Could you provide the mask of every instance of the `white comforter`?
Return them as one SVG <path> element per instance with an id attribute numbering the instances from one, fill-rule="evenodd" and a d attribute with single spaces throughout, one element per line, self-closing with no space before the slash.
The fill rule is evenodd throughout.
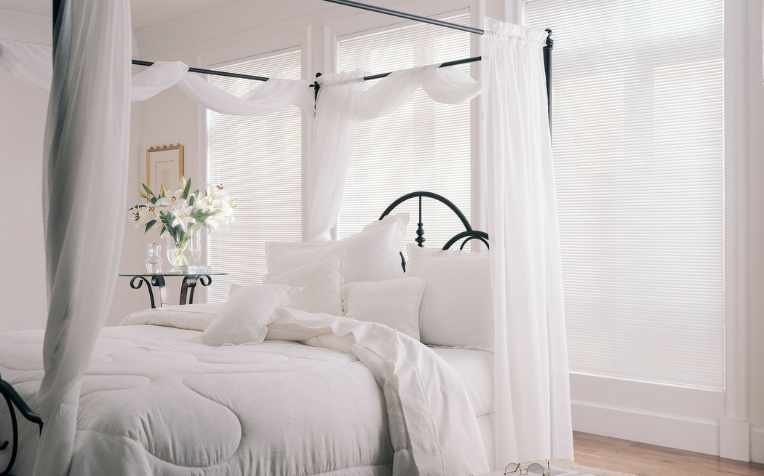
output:
<path id="1" fill-rule="evenodd" d="M 482 441 L 470 403 L 458 377 L 437 355 L 424 346 L 385 327 L 330 317 L 293 312 L 283 316 L 276 333 L 282 338 L 310 339 L 311 345 L 271 340 L 257 345 L 210 347 L 200 343 L 198 332 L 146 325 L 104 329 L 83 386 L 76 444 L 70 475 L 209 475 L 324 474 L 341 475 L 476 474 L 488 470 Z M 40 354 L 42 335 L 38 332 L 21 332 L 0 335 L 0 374 L 31 401 L 42 376 Z M 27 425 L 16 475 L 31 474 L 36 436 L 34 429 Z M 0 440 L 9 426 L 0 420 Z"/>

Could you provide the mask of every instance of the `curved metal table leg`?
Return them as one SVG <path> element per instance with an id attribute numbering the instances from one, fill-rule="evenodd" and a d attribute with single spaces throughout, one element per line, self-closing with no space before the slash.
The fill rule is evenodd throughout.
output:
<path id="1" fill-rule="evenodd" d="M 198 282 L 205 287 L 209 286 L 212 282 L 211 276 L 207 275 L 200 275 L 196 276 L 185 276 L 182 281 L 180 295 L 180 305 L 193 304 L 196 287 Z"/>
<path id="2" fill-rule="evenodd" d="M 139 289 L 145 284 L 149 295 L 150 303 L 152 309 L 156 308 L 155 300 L 153 292 L 151 283 L 145 277 L 141 276 L 134 276 L 130 281 L 130 287 L 133 289 Z"/>

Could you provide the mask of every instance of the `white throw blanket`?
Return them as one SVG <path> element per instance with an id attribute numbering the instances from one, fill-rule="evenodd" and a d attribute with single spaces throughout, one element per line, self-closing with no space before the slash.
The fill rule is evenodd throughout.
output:
<path id="1" fill-rule="evenodd" d="M 303 341 L 309 345 L 352 353 L 370 370 L 383 390 L 387 408 L 389 431 L 394 452 L 393 475 L 464 475 L 481 474 L 488 471 L 488 464 L 476 417 L 462 382 L 447 363 L 431 350 L 412 338 L 383 325 L 323 314 L 312 314 L 293 309 L 284 308 L 277 310 L 278 318 L 271 324 L 268 339 Z"/>
<path id="2" fill-rule="evenodd" d="M 387 327 L 345 318 L 280 309 L 269 329 L 269 342 L 212 347 L 201 343 L 199 331 L 217 316 L 217 304 L 141 313 L 127 319 L 126 326 L 106 328 L 100 337 L 84 379 L 71 475 L 206 476 L 265 474 L 400 475 L 468 475 L 484 473 L 488 467 L 474 412 L 460 375 L 430 348 Z M 42 376 L 40 356 L 41 332 L 0 333 L 0 373 L 31 403 Z M 30 474 L 38 436 L 35 426 L 23 423 L 22 451 L 14 474 Z M 8 438 L 9 423 L 0 411 L 0 441 Z"/>

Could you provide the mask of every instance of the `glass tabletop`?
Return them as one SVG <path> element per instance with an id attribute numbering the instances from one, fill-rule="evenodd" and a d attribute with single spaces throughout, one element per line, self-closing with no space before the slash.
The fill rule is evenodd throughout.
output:
<path id="1" fill-rule="evenodd" d="M 227 275 L 228 273 L 207 269 L 199 268 L 197 269 L 190 269 L 186 271 L 180 270 L 170 270 L 151 273 L 143 271 L 132 273 L 119 273 L 119 277 L 132 277 L 137 276 L 152 277 L 156 277 L 160 276 L 165 277 L 173 277 L 216 276 Z"/>

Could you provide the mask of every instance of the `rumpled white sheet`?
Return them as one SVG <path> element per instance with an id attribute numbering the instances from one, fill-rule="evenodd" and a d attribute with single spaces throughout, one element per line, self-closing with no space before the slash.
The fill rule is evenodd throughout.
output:
<path id="1" fill-rule="evenodd" d="M 476 417 L 462 382 L 447 363 L 431 350 L 414 339 L 383 325 L 323 314 L 312 314 L 292 309 L 282 308 L 277 311 L 278 317 L 270 326 L 269 339 L 303 341 L 309 345 L 352 353 L 370 370 L 383 390 L 387 408 L 389 431 L 394 452 L 393 475 L 469 475 L 487 473 L 488 463 Z"/>

